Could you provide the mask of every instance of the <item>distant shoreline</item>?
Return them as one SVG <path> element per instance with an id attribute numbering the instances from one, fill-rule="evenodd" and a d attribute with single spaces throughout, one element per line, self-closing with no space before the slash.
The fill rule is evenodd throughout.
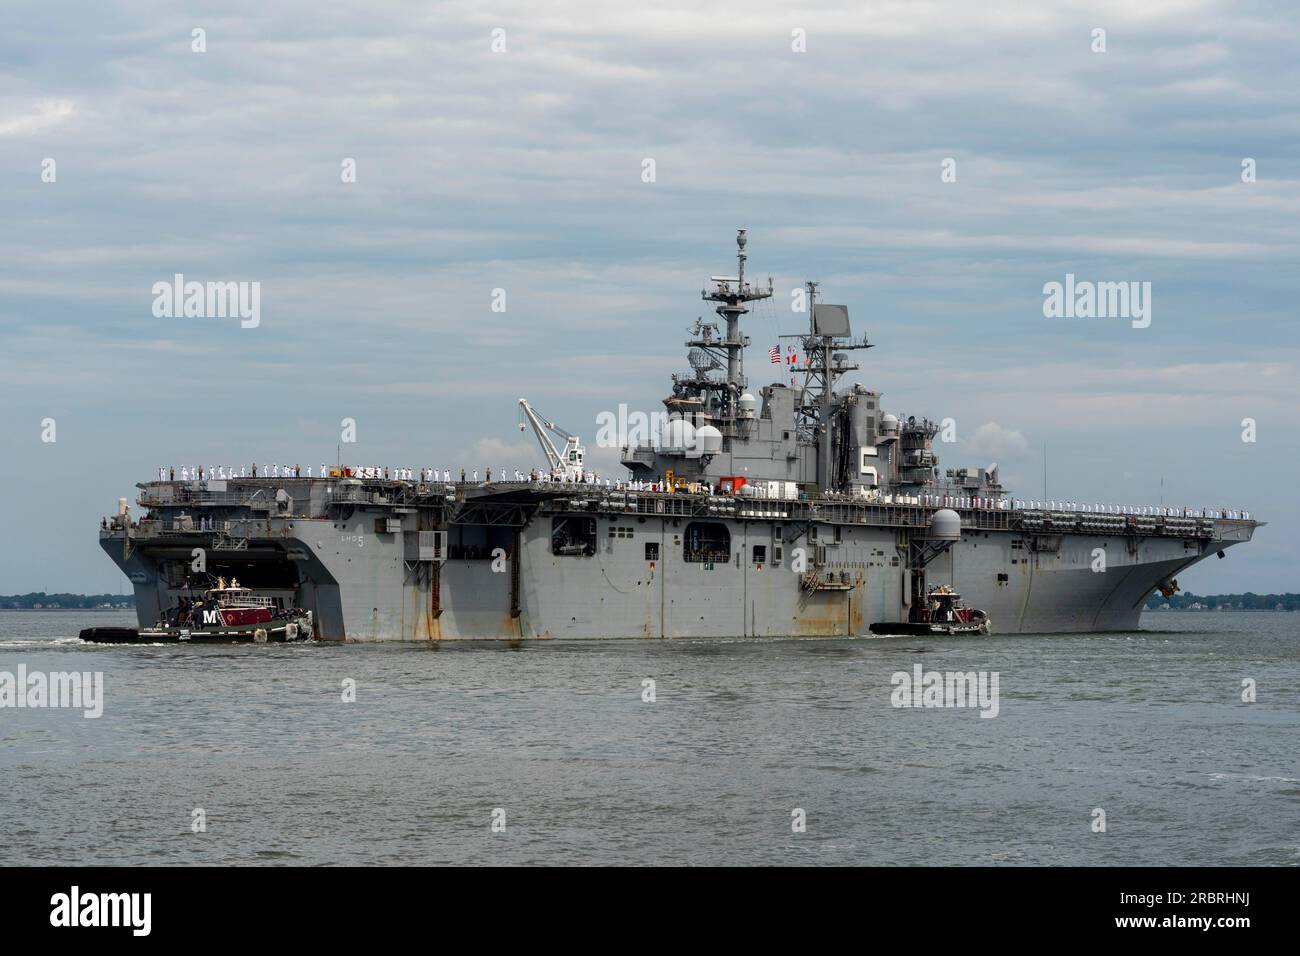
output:
<path id="1" fill-rule="evenodd" d="M 1152 608 L 1148 607 L 1143 610 L 1155 613 L 1200 613 L 1231 612 L 1254 613 L 1295 613 L 1296 609 L 1280 608 L 1241 608 L 1219 606 L 1221 607 L 1183 608 Z"/>
<path id="2" fill-rule="evenodd" d="M 17 594 L 0 594 L 0 610 L 133 610 L 137 607 L 134 594 L 104 592 L 98 593 L 52 592 L 40 591 Z"/>

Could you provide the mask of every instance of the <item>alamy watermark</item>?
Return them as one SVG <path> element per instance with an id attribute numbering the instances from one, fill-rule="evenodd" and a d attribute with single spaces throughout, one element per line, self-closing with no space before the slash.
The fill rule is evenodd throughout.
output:
<path id="1" fill-rule="evenodd" d="M 666 412 L 654 412 L 630 411 L 627 403 L 620 403 L 617 411 L 600 411 L 596 417 L 596 446 L 603 448 L 620 448 L 655 443 L 670 418 Z"/>
<path id="2" fill-rule="evenodd" d="M 1063 282 L 1050 281 L 1043 286 L 1043 315 L 1048 318 L 1126 318 L 1132 320 L 1132 327 L 1142 329 L 1150 327 L 1152 315 L 1152 285 L 1150 281 L 1107 282 L 1077 281 L 1073 273 L 1067 273 Z"/>
<path id="3" fill-rule="evenodd" d="M 83 893 L 77 885 L 73 885 L 68 893 L 57 893 L 50 897 L 51 912 L 49 919 L 51 926 L 58 928 L 97 927 L 123 927 L 131 929 L 133 935 L 139 937 L 148 936 L 151 931 L 151 893 Z"/>
<path id="4" fill-rule="evenodd" d="M 979 708 L 981 718 L 993 718 L 999 714 L 999 672 L 976 671 L 960 672 L 923 671 L 921 664 L 915 664 L 913 672 L 901 671 L 892 674 L 891 705 L 896 708 Z"/>
<path id="5" fill-rule="evenodd" d="M 196 317 L 201 318 L 240 318 L 241 328 L 256 328 L 260 323 L 260 281 L 186 281 L 182 273 L 176 273 L 171 282 L 159 281 L 153 284 L 151 291 L 153 295 L 152 314 L 158 318 Z"/>
<path id="6" fill-rule="evenodd" d="M 16 673 L 0 669 L 0 708 L 30 709 L 83 709 L 83 718 L 94 719 L 103 715 L 103 672 L 29 672 L 24 664 L 19 664 Z"/>

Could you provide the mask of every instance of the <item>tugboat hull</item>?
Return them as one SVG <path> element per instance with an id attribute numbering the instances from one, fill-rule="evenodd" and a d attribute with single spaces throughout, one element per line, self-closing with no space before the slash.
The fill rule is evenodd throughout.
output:
<path id="1" fill-rule="evenodd" d="M 132 628 L 102 627 L 92 627 L 80 630 L 79 637 L 82 641 L 110 644 L 135 643 L 140 641 L 138 629 Z"/>
<path id="2" fill-rule="evenodd" d="M 279 643 L 305 641 L 311 638 L 310 630 L 304 629 L 299 625 L 293 622 L 267 628 L 243 628 L 196 630 L 176 628 L 147 628 L 143 629 L 98 627 L 84 629 L 78 634 L 81 640 L 100 644 L 209 643 Z"/>
<path id="3" fill-rule="evenodd" d="M 874 634 L 886 636 L 917 636 L 940 635 L 956 636 L 967 635 L 989 635 L 989 621 L 985 619 L 980 622 L 945 624 L 947 623 L 877 622 L 870 625 L 870 631 Z"/>
<path id="4" fill-rule="evenodd" d="M 181 643 L 281 643 L 306 640 L 310 638 L 310 630 L 304 630 L 296 623 L 290 622 L 258 627 L 214 628 L 203 629 L 169 628 L 148 628 L 139 630 L 139 641 L 143 643 L 174 642 Z"/>

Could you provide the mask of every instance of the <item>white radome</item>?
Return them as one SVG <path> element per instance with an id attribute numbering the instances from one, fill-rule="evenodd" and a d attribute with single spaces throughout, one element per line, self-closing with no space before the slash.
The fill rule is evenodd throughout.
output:
<path id="1" fill-rule="evenodd" d="M 947 540 L 959 540 L 961 536 L 961 517 L 955 510 L 945 508 L 935 512 L 931 519 L 930 528 L 931 532 L 930 537 L 934 539 Z"/>
<path id="2" fill-rule="evenodd" d="M 664 425 L 661 434 L 661 447 L 667 450 L 688 450 L 694 445 L 696 438 L 696 431 L 693 425 L 680 418 L 673 418 Z"/>
<path id="3" fill-rule="evenodd" d="M 722 448 L 722 434 L 718 429 L 710 425 L 704 425 L 697 430 L 695 436 L 696 446 L 702 455 L 710 455 L 717 454 Z"/>

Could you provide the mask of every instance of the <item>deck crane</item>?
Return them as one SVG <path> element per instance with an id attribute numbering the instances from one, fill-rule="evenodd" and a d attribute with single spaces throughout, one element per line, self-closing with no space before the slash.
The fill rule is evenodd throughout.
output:
<path id="1" fill-rule="evenodd" d="M 553 476 L 566 478 L 570 480 L 581 480 L 584 473 L 584 461 L 585 449 L 580 445 L 578 437 L 570 433 L 551 422 L 540 417 L 525 398 L 519 398 L 521 415 L 532 427 L 547 459 Z M 565 442 L 563 451 L 559 450 L 546 434 L 546 430 L 552 431 L 563 438 Z M 522 419 L 518 424 L 521 431 L 525 430 L 525 423 Z"/>

